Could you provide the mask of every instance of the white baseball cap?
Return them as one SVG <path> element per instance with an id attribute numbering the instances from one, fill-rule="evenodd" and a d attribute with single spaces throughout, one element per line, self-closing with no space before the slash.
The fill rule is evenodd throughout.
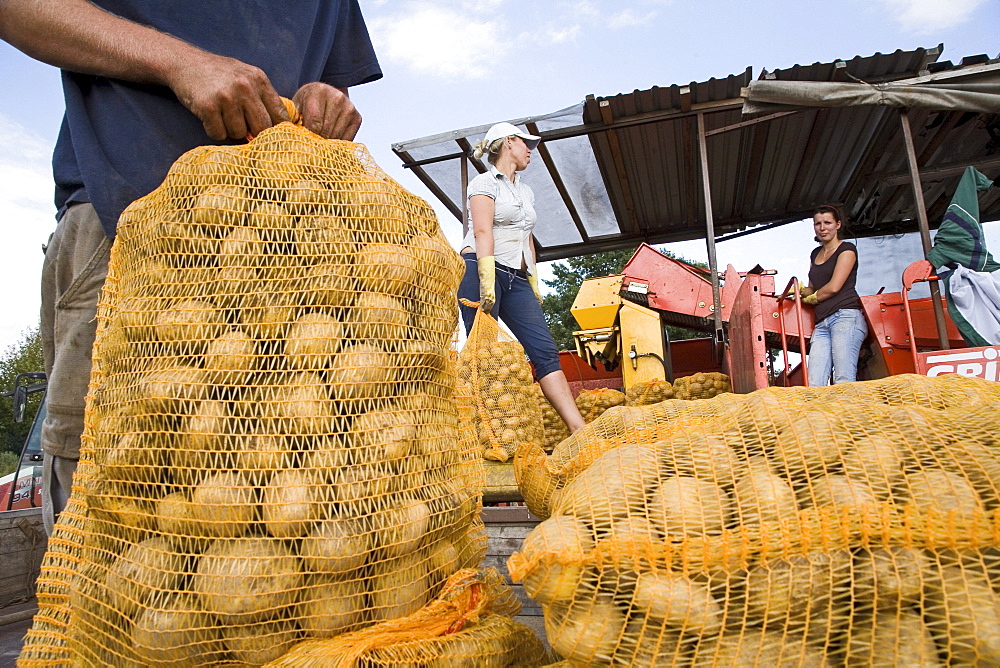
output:
<path id="1" fill-rule="evenodd" d="M 525 142 L 529 149 L 533 150 L 541 140 L 541 137 L 529 134 L 521 130 L 514 125 L 508 122 L 503 122 L 493 125 L 487 132 L 484 139 L 487 146 L 491 144 L 496 140 L 510 136 L 515 136 L 521 138 Z"/>

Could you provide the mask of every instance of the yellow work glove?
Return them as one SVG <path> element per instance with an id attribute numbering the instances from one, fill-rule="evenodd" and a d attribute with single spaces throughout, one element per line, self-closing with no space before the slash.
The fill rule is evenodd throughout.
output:
<path id="1" fill-rule="evenodd" d="M 812 293 L 802 299 L 803 303 L 809 304 L 814 306 L 818 304 L 818 301 L 816 293 Z"/>
<path id="2" fill-rule="evenodd" d="M 529 274 L 527 279 L 539 303 L 541 304 L 543 300 L 539 287 L 539 281 L 537 273 L 535 274 Z"/>
<path id="3" fill-rule="evenodd" d="M 492 255 L 478 258 L 477 262 L 480 285 L 480 307 L 483 311 L 488 313 L 491 311 L 496 299 L 495 288 L 496 275 L 495 260 L 495 256 Z"/>

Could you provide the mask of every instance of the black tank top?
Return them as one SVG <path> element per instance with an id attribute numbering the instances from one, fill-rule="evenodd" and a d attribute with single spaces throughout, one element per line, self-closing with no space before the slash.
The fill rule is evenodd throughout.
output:
<path id="1" fill-rule="evenodd" d="M 833 296 L 817 304 L 814 311 L 815 319 L 817 323 L 840 309 L 863 309 L 859 296 L 856 291 L 856 282 L 859 260 L 856 260 L 850 273 L 840 291 Z M 847 251 L 853 251 L 857 258 L 857 248 L 852 242 L 842 241 L 836 251 L 824 263 L 817 265 L 816 259 L 822 247 L 815 248 L 811 255 L 811 264 L 808 276 L 813 289 L 817 291 L 831 280 L 838 260 L 841 254 Z"/>

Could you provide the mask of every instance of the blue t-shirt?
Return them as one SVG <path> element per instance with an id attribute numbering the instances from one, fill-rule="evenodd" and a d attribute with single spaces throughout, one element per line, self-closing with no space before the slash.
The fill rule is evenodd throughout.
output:
<path id="1" fill-rule="evenodd" d="M 382 75 L 357 0 L 296 0 L 292 3 L 263 0 L 95 0 L 95 4 L 114 14 L 160 30 L 213 53 L 237 59 L 263 69 L 279 94 L 290 99 L 303 84 L 318 81 L 343 88 L 379 79 Z M 53 158 L 57 208 L 62 212 L 69 203 L 92 201 L 107 235 L 112 237 L 120 214 L 130 203 L 158 187 L 176 158 L 194 147 L 212 143 L 199 119 L 182 106 L 169 88 L 62 71 L 66 110 Z"/>

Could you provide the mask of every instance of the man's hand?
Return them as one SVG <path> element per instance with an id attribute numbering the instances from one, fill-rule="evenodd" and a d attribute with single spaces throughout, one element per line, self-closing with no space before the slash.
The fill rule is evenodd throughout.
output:
<path id="1" fill-rule="evenodd" d="M 183 105 L 202 121 L 207 134 L 215 140 L 244 139 L 249 135 L 254 136 L 280 122 L 290 120 L 279 96 L 262 70 L 237 60 L 200 51 L 199 57 L 177 69 L 176 75 L 169 79 L 169 85 Z"/>
<path id="2" fill-rule="evenodd" d="M 327 139 L 342 139 L 350 141 L 354 139 L 362 122 L 361 116 L 349 98 L 346 89 L 339 89 L 321 82 L 314 82 L 302 86 L 296 93 L 293 100 L 301 116 L 302 124 L 311 131 Z"/>

